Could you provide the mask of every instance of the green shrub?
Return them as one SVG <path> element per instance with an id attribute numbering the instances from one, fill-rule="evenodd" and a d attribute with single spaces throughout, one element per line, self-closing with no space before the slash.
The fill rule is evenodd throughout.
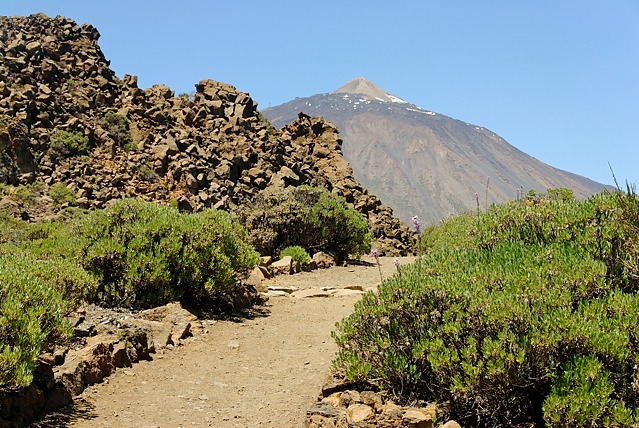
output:
<path id="1" fill-rule="evenodd" d="M 621 231 L 616 238 L 613 249 L 616 259 L 614 264 L 628 283 L 628 289 L 639 292 L 639 195 L 636 194 L 635 186 L 627 183 L 627 191 L 624 192 L 619 189 L 615 193 L 616 203 L 619 207 L 618 224 Z"/>
<path id="2" fill-rule="evenodd" d="M 559 199 L 530 205 L 524 201 L 491 208 L 487 213 L 448 220 L 441 227 L 445 230 L 431 231 L 426 239 L 432 251 L 379 286 L 378 294 L 368 293 L 357 305 L 354 313 L 340 323 L 335 336 L 339 349 L 335 364 L 350 380 L 373 380 L 404 401 L 419 400 L 444 402 L 449 415 L 465 426 L 512 426 L 529 423 L 563 426 L 602 426 L 632 426 L 639 410 L 639 298 L 630 273 L 619 260 L 627 260 L 628 245 L 619 244 L 637 239 L 619 224 L 625 210 L 617 200 L 629 195 L 601 194 L 583 202 Z"/>
<path id="3" fill-rule="evenodd" d="M 0 184 L 0 197 L 6 197 L 24 206 L 29 206 L 35 203 L 36 199 L 44 188 L 43 182 L 36 181 L 35 183 L 15 186 L 4 184 Z"/>
<path id="4" fill-rule="evenodd" d="M 0 211 L 0 244 L 9 242 L 12 243 L 17 243 L 22 241 L 27 234 L 28 224 L 13 217 L 6 212 Z"/>
<path id="5" fill-rule="evenodd" d="M 222 298 L 232 290 L 239 276 L 247 274 L 259 261 L 259 255 L 245 242 L 246 232 L 230 214 L 220 211 L 207 210 L 194 214 L 181 214 L 177 209 L 137 200 L 120 200 L 108 209 L 90 213 L 70 225 L 69 239 L 61 239 L 54 233 L 46 239 L 33 244 L 29 249 L 43 257 L 61 256 L 67 258 L 77 258 L 82 267 L 98 278 L 98 288 L 92 297 L 95 302 L 108 305 L 125 305 L 144 307 L 159 305 L 175 300 L 190 304 L 203 304 Z"/>
<path id="6" fill-rule="evenodd" d="M 58 182 L 51 186 L 49 190 L 49 195 L 53 200 L 56 207 L 60 207 L 65 204 L 72 206 L 76 205 L 77 201 L 74 193 L 71 189 L 67 187 L 62 183 Z"/>
<path id="7" fill-rule="evenodd" d="M 543 410 L 548 427 L 582 427 L 589 426 L 624 427 L 637 426 L 633 424 L 636 420 L 633 416 L 633 411 L 625 406 L 624 402 L 614 398 L 615 386 L 610 380 L 610 373 L 598 359 L 592 356 L 577 356 L 571 361 L 564 365 L 562 374 L 543 404 Z"/>
<path id="8" fill-rule="evenodd" d="M 100 126 L 105 130 L 118 146 L 122 147 L 128 150 L 133 148 L 132 140 L 130 130 L 130 123 L 128 119 L 125 115 L 119 114 L 112 111 L 107 111 L 100 121 Z"/>
<path id="9" fill-rule="evenodd" d="M 149 161 L 140 164 L 137 169 L 137 174 L 140 179 L 144 181 L 153 182 L 158 178 L 158 174 L 154 171 L 153 166 Z"/>
<path id="10" fill-rule="evenodd" d="M 345 259 L 350 254 L 356 255 L 366 253 L 370 250 L 371 239 L 366 220 L 342 198 L 323 189 L 302 186 L 282 189 L 261 194 L 253 206 L 239 213 L 240 218 L 250 232 L 250 241 L 261 254 L 276 256 L 285 248 L 291 246 L 301 246 L 311 252 L 323 251 L 332 255 L 339 260 Z"/>
<path id="11" fill-rule="evenodd" d="M 39 275 L 46 271 L 46 267 L 42 266 L 43 262 L 14 254 L 0 256 L 0 387 L 17 387 L 29 385 L 33 378 L 33 373 L 37 365 L 37 358 L 51 343 L 66 338 L 70 333 L 70 325 L 63 319 L 67 314 L 67 305 L 60 292 L 47 280 Z"/>
<path id="12" fill-rule="evenodd" d="M 297 262 L 301 265 L 305 265 L 311 261 L 311 257 L 306 251 L 305 249 L 299 246 L 291 246 L 282 250 L 279 255 L 280 259 L 286 256 L 291 256 L 293 260 Z"/>
<path id="13" fill-rule="evenodd" d="M 70 132 L 63 130 L 57 130 L 51 138 L 50 149 L 56 156 L 63 157 L 70 157 L 84 155 L 88 154 L 88 140 L 83 134 L 79 133 Z"/>

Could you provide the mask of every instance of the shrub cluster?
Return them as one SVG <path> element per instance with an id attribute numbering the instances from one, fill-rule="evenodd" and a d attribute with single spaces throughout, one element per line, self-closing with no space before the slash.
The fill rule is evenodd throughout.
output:
<path id="1" fill-rule="evenodd" d="M 86 301 L 107 305 L 123 305 L 140 308 L 154 306 L 177 300 L 187 305 L 203 305 L 212 310 L 226 309 L 222 305 L 233 304 L 238 276 L 245 275 L 259 262 L 259 256 L 246 241 L 246 232 L 230 214 L 220 211 L 207 210 L 194 214 L 182 214 L 176 209 L 137 200 L 120 200 L 108 209 L 86 214 L 76 208 L 63 210 L 59 221 L 28 225 L 0 212 L 0 388 L 24 386 L 31 382 L 39 354 L 54 342 L 67 336 L 70 329 L 64 318 L 78 303 Z"/>
<path id="2" fill-rule="evenodd" d="M 441 402 L 451 417 L 466 426 L 513 426 L 524 423 L 554 426 L 632 426 L 639 423 L 639 297 L 629 261 L 636 260 L 631 253 L 639 238 L 633 231 L 639 219 L 628 215 L 639 207 L 635 192 L 596 195 L 583 203 L 566 197 L 531 205 L 522 200 L 491 209 L 488 213 L 451 219 L 439 230 L 424 234 L 431 252 L 381 285 L 377 294 L 368 293 L 356 307 L 355 312 L 339 324 L 335 338 L 340 348 L 335 363 L 351 380 L 375 380 L 384 388 L 406 400 L 424 400 Z"/>
<path id="3" fill-rule="evenodd" d="M 31 250 L 44 257 L 57 256 L 76 259 L 81 266 L 97 278 L 98 285 L 92 298 L 96 303 L 107 305 L 122 305 L 136 307 L 147 307 L 161 305 L 178 299 L 186 304 L 205 304 L 216 300 L 232 290 L 236 283 L 238 275 L 244 275 L 258 263 L 259 256 L 246 241 L 246 232 L 231 215 L 222 211 L 207 210 L 192 214 L 182 214 L 177 209 L 135 199 L 118 200 L 111 208 L 93 212 L 71 223 L 70 227 L 61 232 L 70 235 L 66 238 L 58 236 L 59 231 L 49 234 L 47 238 L 32 243 Z"/>
<path id="4" fill-rule="evenodd" d="M 293 246 L 285 248 L 281 251 L 279 255 L 280 259 L 284 257 L 289 256 L 296 262 L 298 262 L 301 266 L 305 265 L 311 261 L 311 257 L 305 249 L 299 246 Z"/>
<path id="5" fill-rule="evenodd" d="M 100 124 L 104 130 L 105 130 L 118 146 L 128 149 L 133 149 L 133 144 L 130 131 L 130 123 L 128 119 L 125 115 L 116 113 L 112 111 L 108 111 L 100 120 Z"/>
<path id="6" fill-rule="evenodd" d="M 93 280 L 88 274 L 72 264 L 61 260 L 51 261 L 39 260 L 22 253 L 16 248 L 9 252 L 5 243 L 0 252 L 0 386 L 16 387 L 29 385 L 32 380 L 38 357 L 51 343 L 64 339 L 70 334 L 71 328 L 65 318 L 71 306 L 65 295 L 77 287 L 88 289 L 93 285 Z"/>
<path id="7" fill-rule="evenodd" d="M 61 130 L 57 130 L 51 138 L 50 149 L 56 156 L 63 157 L 70 157 L 84 155 L 88 154 L 88 140 L 83 134 Z"/>
<path id="8" fill-rule="evenodd" d="M 49 195 L 54 202 L 55 206 L 59 208 L 64 204 L 71 206 L 76 205 L 77 201 L 75 195 L 71 189 L 67 187 L 62 183 L 55 183 L 49 190 Z"/>
<path id="9" fill-rule="evenodd" d="M 322 251 L 332 255 L 339 260 L 343 260 L 350 254 L 354 255 L 366 253 L 370 250 L 371 237 L 366 220 L 341 197 L 321 188 L 302 186 L 283 189 L 260 194 L 254 205 L 239 214 L 241 220 L 249 231 L 251 244 L 263 255 L 277 256 L 284 248 L 291 246 L 301 246 L 310 253 Z"/>

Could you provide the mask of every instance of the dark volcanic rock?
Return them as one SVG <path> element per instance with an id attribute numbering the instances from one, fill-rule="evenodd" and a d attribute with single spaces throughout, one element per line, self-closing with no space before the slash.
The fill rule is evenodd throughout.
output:
<path id="1" fill-rule="evenodd" d="M 138 88 L 136 76 L 125 75 L 121 81 L 113 73 L 98 44 L 99 32 L 89 24 L 81 25 L 63 17 L 51 18 L 38 14 L 27 17 L 9 17 L 0 20 L 0 134 L 0 183 L 13 184 L 43 183 L 31 204 L 11 200 L 3 205 L 32 219 L 56 214 L 48 194 L 50 187 L 60 182 L 73 191 L 80 206 L 91 209 L 106 208 L 115 198 L 134 197 L 165 203 L 175 203 L 183 210 L 198 210 L 209 207 L 235 211 L 250 203 L 260 191 L 268 188 L 304 185 L 323 186 L 341 195 L 368 219 L 376 246 L 381 253 L 404 254 L 411 250 L 414 238 L 408 228 L 393 217 L 392 212 L 355 180 L 350 165 L 344 160 L 337 128 L 324 120 L 302 116 L 280 132 L 260 117 L 255 100 L 227 84 L 205 79 L 198 83 L 193 97 L 178 97 L 164 84 L 145 89 Z M 70 134 L 82 142 L 79 148 L 68 144 Z"/>

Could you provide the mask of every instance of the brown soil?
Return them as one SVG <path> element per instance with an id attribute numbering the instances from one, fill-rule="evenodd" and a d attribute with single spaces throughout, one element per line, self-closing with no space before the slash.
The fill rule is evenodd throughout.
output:
<path id="1" fill-rule="evenodd" d="M 237 427 L 299 427 L 304 425 L 306 408 L 317 399 L 323 380 L 329 371 L 336 347 L 331 335 L 336 322 L 352 312 L 354 303 L 362 296 L 349 290 L 353 288 L 373 289 L 380 281 L 380 272 L 370 257 L 364 257 L 365 263 L 279 277 L 266 281 L 267 286 L 298 288 L 299 292 L 283 296 L 272 296 L 255 317 L 232 321 L 212 320 L 204 321 L 206 331 L 187 340 L 185 345 L 155 356 L 153 361 L 139 363 L 128 369 L 119 369 L 103 383 L 90 387 L 78 398 L 71 414 L 57 419 L 57 423 L 72 427 L 177 427 L 188 426 Z M 392 258 L 380 258 L 384 279 L 395 272 Z M 413 260 L 403 257 L 402 265 Z"/>

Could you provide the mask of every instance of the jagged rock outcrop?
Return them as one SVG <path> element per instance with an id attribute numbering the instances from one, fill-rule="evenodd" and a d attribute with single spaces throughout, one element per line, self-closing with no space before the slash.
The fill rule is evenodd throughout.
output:
<path id="1" fill-rule="evenodd" d="M 92 209 L 103 208 L 117 198 L 134 197 L 177 205 L 184 210 L 198 210 L 208 207 L 234 211 L 251 202 L 259 192 L 269 187 L 303 185 L 323 186 L 343 196 L 369 220 L 375 245 L 381 253 L 402 254 L 411 250 L 414 238 L 410 230 L 393 217 L 392 212 L 355 180 L 349 164 L 343 158 L 337 129 L 328 122 L 303 115 L 280 132 L 276 130 L 258 113 L 256 102 L 230 85 L 209 80 L 199 82 L 193 97 L 177 97 L 167 86 L 157 85 L 144 90 L 137 87 L 137 77 L 128 75 L 118 80 L 98 46 L 99 32 L 89 24 L 81 25 L 63 17 L 51 18 L 39 14 L 26 17 L 0 18 L 0 29 L 0 182 L 18 186 L 41 181 L 36 197 L 27 204 L 14 200 L 14 211 L 29 219 L 48 215 L 58 208 L 47 192 L 59 182 L 68 188 L 80 207 Z"/>

